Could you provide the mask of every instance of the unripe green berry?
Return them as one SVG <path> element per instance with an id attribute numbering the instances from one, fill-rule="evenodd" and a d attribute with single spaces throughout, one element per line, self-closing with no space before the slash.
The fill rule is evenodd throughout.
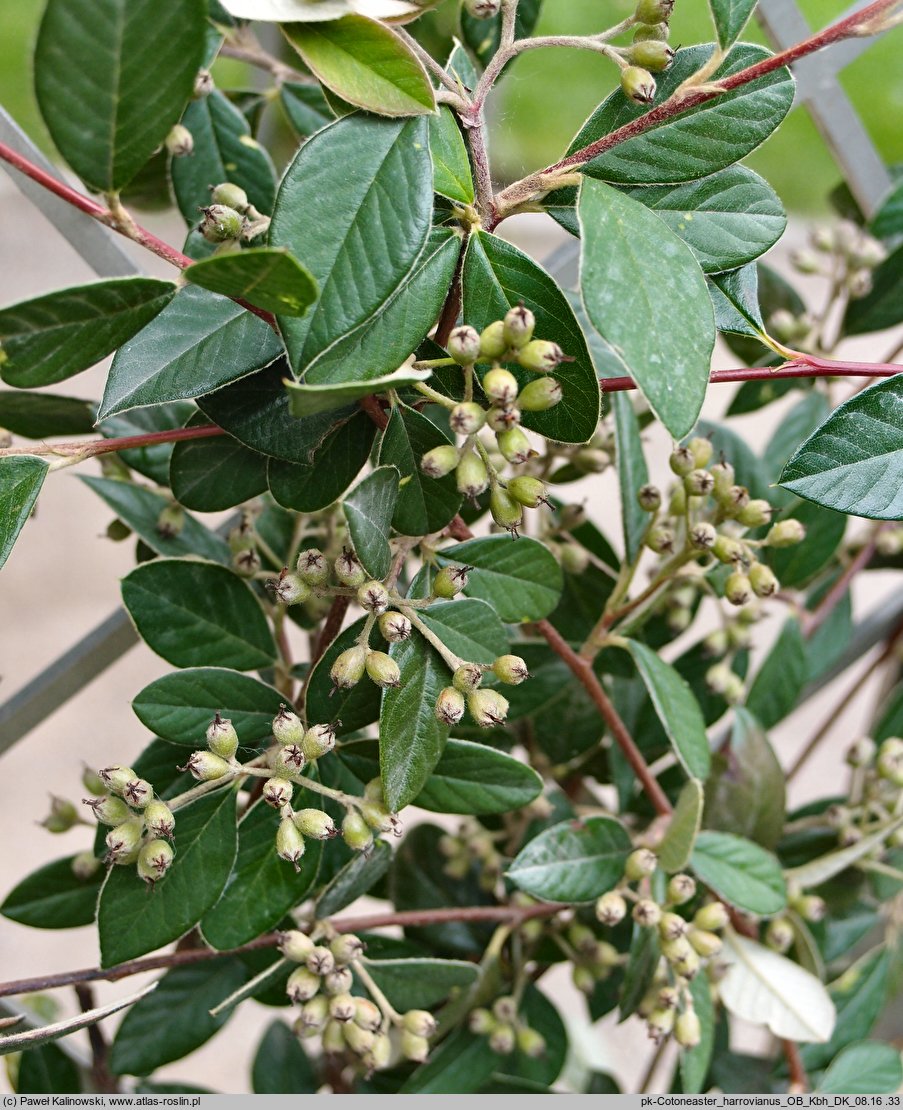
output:
<path id="1" fill-rule="evenodd" d="M 119 798 L 108 795 L 92 799 L 83 799 L 83 803 L 91 808 L 95 817 L 99 823 L 113 827 L 119 826 L 124 822 L 128 821 L 131 816 L 131 811 L 124 801 Z"/>
<path id="2" fill-rule="evenodd" d="M 476 451 L 470 450 L 463 454 L 457 467 L 456 476 L 456 484 L 459 493 L 470 499 L 474 499 L 484 492 L 489 486 L 489 476 L 487 468 L 483 460 Z"/>
<path id="3" fill-rule="evenodd" d="M 706 496 L 714 489 L 714 480 L 709 471 L 697 468 L 693 470 L 683 478 L 684 487 L 688 495 L 697 497 Z"/>
<path id="4" fill-rule="evenodd" d="M 615 891 L 609 891 L 598 899 L 595 905 L 595 914 L 598 921 L 604 925 L 611 927 L 620 923 L 625 917 L 627 913 L 627 905 L 625 899 Z"/>
<path id="5" fill-rule="evenodd" d="M 504 336 L 510 348 L 519 349 L 526 345 L 532 338 L 536 323 L 534 314 L 522 304 L 510 309 L 503 320 Z"/>
<path id="6" fill-rule="evenodd" d="M 658 554 L 666 554 L 674 551 L 675 535 L 672 529 L 666 525 L 656 525 L 649 529 L 646 537 L 645 544 L 649 549 Z"/>
<path id="7" fill-rule="evenodd" d="M 153 789 L 150 783 L 143 779 L 135 778 L 127 783 L 122 791 L 123 800 L 131 807 L 137 809 L 143 809 L 152 799 L 154 795 Z"/>
<path id="8" fill-rule="evenodd" d="M 452 358 L 461 365 L 472 365 L 480 358 L 481 348 L 480 334 L 472 327 L 467 324 L 454 328 L 449 337 L 446 347 Z"/>
<path id="9" fill-rule="evenodd" d="M 518 1050 L 531 1059 L 537 1059 L 544 1056 L 546 1052 L 546 1040 L 538 1031 L 522 1025 L 516 1032 L 516 1042 Z"/>
<path id="10" fill-rule="evenodd" d="M 753 598 L 753 592 L 750 580 L 746 575 L 739 571 L 734 571 L 725 582 L 724 593 L 725 597 L 732 605 L 741 606 L 746 604 Z"/>
<path id="11" fill-rule="evenodd" d="M 207 97 L 213 90 L 215 86 L 211 73 L 206 68 L 202 68 L 197 72 L 192 93 L 192 99 L 197 100 Z"/>
<path id="12" fill-rule="evenodd" d="M 279 948 L 283 956 L 296 963 L 303 964 L 315 946 L 310 937 L 299 930 L 290 930 L 278 934 Z"/>
<path id="13" fill-rule="evenodd" d="M 518 685 L 530 677 L 526 663 L 522 658 L 514 655 L 506 655 L 496 658 L 492 665 L 492 671 L 499 680 L 509 685 Z"/>
<path id="14" fill-rule="evenodd" d="M 343 1023 L 330 1018 L 322 1031 L 322 1045 L 324 1053 L 328 1055 L 339 1055 L 344 1053 L 346 1047 Z"/>
<path id="15" fill-rule="evenodd" d="M 322 945 L 315 945 L 308 954 L 305 960 L 305 965 L 310 972 L 321 977 L 328 975 L 335 970 L 335 960 L 329 948 Z M 333 1013 L 333 1017 L 338 1016 Z"/>
<path id="16" fill-rule="evenodd" d="M 672 876 L 668 883 L 666 890 L 666 898 L 671 905 L 681 905 L 693 898 L 696 892 L 696 883 L 691 876 L 683 873 L 679 873 Z"/>
<path id="17" fill-rule="evenodd" d="M 284 705 L 281 705 L 278 713 L 272 722 L 272 735 L 279 744 L 298 744 L 304 735 L 304 728 L 298 716 Z"/>
<path id="18" fill-rule="evenodd" d="M 470 663 L 464 663 L 454 670 L 452 681 L 454 687 L 465 695 L 476 689 L 481 685 L 483 677 L 483 670 L 478 664 Z"/>
<path id="19" fill-rule="evenodd" d="M 262 562 L 259 553 L 254 549 L 249 549 L 238 552 L 234 555 L 231 561 L 231 565 L 234 571 L 245 578 L 252 578 L 262 569 Z"/>
<path id="20" fill-rule="evenodd" d="M 649 484 L 645 484 L 638 489 L 637 494 L 637 502 L 643 511 L 652 513 L 658 510 L 661 506 L 662 498 L 661 492 L 656 486 Z"/>
<path id="21" fill-rule="evenodd" d="M 348 967 L 336 968 L 324 975 L 322 988 L 325 994 L 331 997 L 338 995 L 347 995 L 351 993 L 353 986 L 353 974 Z M 357 999 L 355 1008 L 357 1011 Z"/>
<path id="22" fill-rule="evenodd" d="M 173 849 L 167 841 L 160 839 L 155 839 L 143 845 L 138 853 L 137 868 L 139 877 L 152 884 L 162 878 L 172 863 L 174 855 Z"/>
<path id="23" fill-rule="evenodd" d="M 550 374 L 562 361 L 570 361 L 557 343 L 544 340 L 531 340 L 517 351 L 517 360 L 520 366 L 529 371 L 540 374 Z"/>
<path id="24" fill-rule="evenodd" d="M 342 836 L 348 847 L 355 851 L 366 851 L 373 844 L 373 833 L 361 815 L 354 811 L 348 811 L 343 821 L 342 828 Z"/>
<path id="25" fill-rule="evenodd" d="M 372 1049 L 375 1038 L 374 1033 L 357 1025 L 352 1021 L 344 1023 L 344 1038 L 349 1049 L 357 1055 L 361 1056 Z"/>
<path id="26" fill-rule="evenodd" d="M 147 829 L 156 837 L 172 837 L 175 823 L 174 815 L 165 802 L 158 799 L 152 799 L 144 810 L 144 819 Z"/>
<path id="27" fill-rule="evenodd" d="M 388 1033 L 380 1032 L 375 1035 L 373 1044 L 369 1052 L 363 1055 L 361 1062 L 368 1072 L 382 1070 L 388 1068 L 391 1060 L 392 1043 Z"/>
<path id="28" fill-rule="evenodd" d="M 296 565 L 296 571 L 299 577 L 310 586 L 316 586 L 324 584 L 328 580 L 329 574 L 328 562 L 323 552 L 315 548 L 311 548 L 303 551 L 299 554 Z"/>
<path id="29" fill-rule="evenodd" d="M 580 965 L 572 965 L 571 977 L 574 987 L 579 991 L 589 996 L 594 992 L 596 984 L 596 978 L 592 971 L 588 967 Z"/>
<path id="30" fill-rule="evenodd" d="M 714 526 L 710 522 L 702 521 L 690 527 L 688 534 L 688 538 L 692 547 L 701 551 L 707 551 L 712 549 L 717 541 L 718 534 Z"/>
<path id="31" fill-rule="evenodd" d="M 563 570 L 567 573 L 573 575 L 582 575 L 588 569 L 590 562 L 589 552 L 578 543 L 568 542 L 561 545 L 557 551 L 558 558 Z"/>
<path id="32" fill-rule="evenodd" d="M 464 7 L 468 14 L 473 18 L 483 20 L 493 18 L 498 15 L 501 9 L 501 0 L 464 0 Z M 416 1059 L 416 1057 L 406 1056 L 409 1059 Z"/>
<path id="33" fill-rule="evenodd" d="M 401 836 L 401 824 L 398 818 L 388 810 L 382 802 L 366 801 L 360 807 L 361 814 L 370 828 L 379 833 L 392 833 L 397 836 Z"/>
<path id="34" fill-rule="evenodd" d="M 658 866 L 658 860 L 656 854 L 648 848 L 638 848 L 631 853 L 626 860 L 624 874 L 628 881 L 635 882 L 652 875 Z"/>
<path id="35" fill-rule="evenodd" d="M 449 416 L 450 426 L 455 433 L 466 436 L 474 434 L 482 428 L 486 420 L 486 412 L 477 402 L 462 402 L 453 407 Z"/>
<path id="36" fill-rule="evenodd" d="M 632 916 L 637 925 L 648 928 L 657 926 L 661 918 L 662 914 L 660 906 L 655 902 L 650 899 L 642 899 L 633 905 Z"/>
<path id="37" fill-rule="evenodd" d="M 753 591 L 757 597 L 762 598 L 771 597 L 779 591 L 779 583 L 777 578 L 767 565 L 756 562 L 750 568 L 748 574 L 749 581 Z"/>
<path id="38" fill-rule="evenodd" d="M 500 320 L 489 324 L 481 333 L 480 357 L 484 360 L 492 361 L 500 359 L 508 351 L 508 345 L 504 336 L 504 322 Z"/>
<path id="39" fill-rule="evenodd" d="M 520 391 L 517 397 L 517 404 L 520 409 L 526 412 L 544 412 L 554 407 L 562 401 L 563 393 L 561 385 L 554 377 L 544 376 L 532 380 Z"/>
<path id="40" fill-rule="evenodd" d="M 170 504 L 161 511 L 156 522 L 155 529 L 160 538 L 171 539 L 181 534 L 184 528 L 185 520 L 185 511 L 179 504 Z"/>
<path id="41" fill-rule="evenodd" d="M 765 935 L 765 942 L 768 947 L 780 953 L 784 953 L 788 951 L 793 942 L 794 933 L 792 924 L 787 918 L 779 917 L 769 922 Z"/>
<path id="42" fill-rule="evenodd" d="M 209 751 L 195 751 L 189 758 L 185 766 L 179 768 L 180 771 L 187 771 L 197 780 L 203 782 L 217 780 L 229 774 L 231 770 L 229 762 Z"/>
<path id="43" fill-rule="evenodd" d="M 641 67 L 651 73 L 658 73 L 664 71 L 671 64 L 675 52 L 666 42 L 659 39 L 653 38 L 634 42 L 627 52 L 626 57 L 631 65 Z"/>
<path id="44" fill-rule="evenodd" d="M 903 741 L 895 737 L 891 737 L 882 742 L 878 750 L 875 767 L 879 776 L 896 786 L 903 786 Z"/>
<path id="45" fill-rule="evenodd" d="M 242 214 L 246 212 L 250 206 L 247 194 L 240 186 L 230 182 L 225 182 L 212 187 L 211 192 L 211 200 L 214 205 L 223 205 L 233 209 Z"/>
<path id="46" fill-rule="evenodd" d="M 306 1003 L 315 997 L 320 989 L 320 976 L 311 973 L 305 966 L 297 967 L 289 976 L 286 985 L 286 992 L 290 1000 L 295 1003 Z"/>
<path id="47" fill-rule="evenodd" d="M 306 731 L 300 745 L 303 754 L 306 760 L 314 762 L 332 750 L 335 745 L 335 727 L 331 724 L 317 724 Z"/>
<path id="48" fill-rule="evenodd" d="M 99 773 L 86 765 L 84 765 L 81 781 L 84 787 L 90 794 L 99 795 L 106 793 L 107 787 Z"/>
<path id="49" fill-rule="evenodd" d="M 536 508 L 540 504 L 546 502 L 546 485 L 540 479 L 525 475 L 512 478 L 507 484 L 507 491 L 516 501 L 528 508 Z"/>
<path id="50" fill-rule="evenodd" d="M 306 763 L 306 758 L 301 746 L 297 744 L 289 744 L 281 747 L 273 753 L 270 761 L 274 776 L 282 780 L 289 779 L 303 770 Z M 276 798 L 280 796 L 274 783 L 271 789 L 275 792 L 272 804 L 277 805 Z M 268 793 L 265 785 L 264 794 Z"/>
<path id="51" fill-rule="evenodd" d="M 173 157 L 182 157 L 192 154 L 194 147 L 194 141 L 191 132 L 181 124 L 176 124 L 170 130 L 165 140 L 165 150 Z"/>
<path id="52" fill-rule="evenodd" d="M 329 839 L 338 834 L 331 816 L 321 810 L 314 808 L 307 808 L 294 813 L 293 820 L 299 832 L 306 838 L 321 840 Z"/>
<path id="53" fill-rule="evenodd" d="M 497 434 L 517 427 L 521 421 L 521 411 L 514 405 L 509 406 L 493 406 L 487 413 L 486 425 Z"/>
<path id="54" fill-rule="evenodd" d="M 482 385 L 485 395 L 493 404 L 506 406 L 513 405 L 518 395 L 518 382 L 514 375 L 509 371 L 502 368 L 495 368 L 488 371 L 482 379 Z"/>
<path id="55" fill-rule="evenodd" d="M 870 765 L 874 759 L 877 751 L 876 743 L 870 737 L 859 737 L 847 750 L 845 757 L 846 762 L 853 767 L 864 767 Z"/>
<path id="56" fill-rule="evenodd" d="M 398 643 L 408 640 L 412 633 L 412 625 L 409 618 L 398 612 L 392 611 L 381 614 L 378 623 L 380 632 L 384 639 L 391 643 Z"/>
<path id="57" fill-rule="evenodd" d="M 106 836 L 105 841 L 108 851 L 108 859 L 115 864 L 131 863 L 137 857 L 143 830 L 143 822 L 138 819 L 130 819 L 112 829 Z"/>
<path id="58" fill-rule="evenodd" d="M 827 912 L 827 905 L 823 899 L 814 895 L 808 895 L 802 897 L 796 901 L 795 907 L 802 918 L 806 921 L 812 923 L 816 923 L 824 919 Z"/>
<path id="59" fill-rule="evenodd" d="M 434 575 L 432 586 L 432 595 L 438 598 L 447 599 L 452 599 L 465 590 L 467 586 L 470 567 L 454 564 L 450 564 L 443 567 Z"/>
<path id="60" fill-rule="evenodd" d="M 638 22 L 648 24 L 667 22 L 670 18 L 674 5 L 675 0 L 639 0 L 635 12 L 635 17 Z"/>
<path id="61" fill-rule="evenodd" d="M 697 928 L 693 925 L 687 935 L 689 942 L 695 951 L 703 958 L 709 958 L 719 953 L 723 945 L 721 938 L 716 933 Z"/>
<path id="62" fill-rule="evenodd" d="M 675 1009 L 664 1009 L 658 1008 L 652 1010 L 647 1020 L 647 1028 L 650 1038 L 657 1044 L 671 1033 L 675 1022 Z"/>
<path id="63" fill-rule="evenodd" d="M 241 214 L 230 207 L 224 205 L 214 204 L 209 206 L 200 208 L 202 219 L 198 229 L 204 238 L 213 243 L 236 241 L 240 238 L 245 226 L 245 222 Z"/>
<path id="64" fill-rule="evenodd" d="M 458 465 L 459 453 L 457 448 L 449 444 L 443 444 L 428 451 L 421 457 L 420 466 L 423 473 L 429 477 L 437 479 L 441 478 L 452 472 Z"/>
<path id="65" fill-rule="evenodd" d="M 509 705 L 508 701 L 497 691 L 489 689 L 479 689 L 471 692 L 467 697 L 467 707 L 471 717 L 479 727 L 487 728 L 503 724 L 507 716 Z"/>
<path id="66" fill-rule="evenodd" d="M 677 939 L 685 935 L 688 930 L 688 925 L 686 920 L 676 913 L 666 912 L 662 916 L 658 924 L 659 932 L 663 940 L 668 941 Z"/>
<path id="67" fill-rule="evenodd" d="M 477 1008 L 470 1012 L 467 1019 L 467 1024 L 469 1031 L 475 1034 L 483 1036 L 487 1035 L 495 1028 L 496 1022 L 492 1014 L 488 1009 L 482 1008 Z"/>
<path id="68" fill-rule="evenodd" d="M 725 662 L 720 662 L 713 665 L 707 669 L 705 676 L 706 685 L 713 693 L 723 695 L 728 688 L 733 673 L 729 665 Z"/>
<path id="69" fill-rule="evenodd" d="M 719 501 L 726 496 L 735 483 L 735 471 L 733 466 L 729 463 L 722 461 L 711 467 L 710 472 L 714 480 L 714 485 L 713 492 L 715 496 Z"/>
<path id="70" fill-rule="evenodd" d="M 802 542 L 806 536 L 806 528 L 797 520 L 791 518 L 774 523 L 765 537 L 765 544 L 770 547 L 779 548 L 793 546 Z"/>
<path id="71" fill-rule="evenodd" d="M 491 515 L 496 524 L 514 533 L 523 521 L 523 508 L 506 490 L 496 485 L 490 496 L 489 506 Z"/>
<path id="72" fill-rule="evenodd" d="M 674 1027 L 674 1033 L 675 1039 L 680 1046 L 686 1048 L 693 1048 L 701 1042 L 701 1023 L 695 1011 L 687 1009 L 677 1017 Z"/>
<path id="73" fill-rule="evenodd" d="M 372 1032 L 377 1032 L 383 1024 L 383 1015 L 379 1008 L 369 998 L 355 997 L 355 1014 L 353 1020 L 355 1024 Z"/>
<path id="74" fill-rule="evenodd" d="M 132 768 L 122 765 L 113 765 L 99 770 L 98 774 L 105 786 L 111 793 L 121 795 L 129 782 L 135 780 L 138 776 Z"/>
<path id="75" fill-rule="evenodd" d="M 680 955 L 670 960 L 671 966 L 676 975 L 689 980 L 695 977 L 701 967 L 701 959 L 698 953 L 688 943 L 687 950 Z"/>
<path id="76" fill-rule="evenodd" d="M 711 902 L 699 909 L 693 919 L 693 925 L 697 928 L 704 931 L 717 931 L 723 929 L 730 922 L 730 916 L 727 908 L 722 902 Z"/>
<path id="77" fill-rule="evenodd" d="M 222 717 L 218 712 L 206 731 L 206 739 L 209 750 L 224 759 L 231 760 L 236 754 L 239 744 L 239 738 L 231 720 Z"/>
<path id="78" fill-rule="evenodd" d="M 429 1043 L 427 1039 L 404 1030 L 401 1037 L 400 1046 L 403 1057 L 407 1060 L 417 1063 L 423 1063 L 429 1056 Z M 478 3 L 488 3 L 488 0 L 474 0 Z"/>
<path id="79" fill-rule="evenodd" d="M 772 508 L 769 502 L 763 499 L 751 499 L 736 514 L 736 520 L 747 527 L 760 527 L 771 522 Z"/>
<path id="80" fill-rule="evenodd" d="M 711 460 L 713 453 L 713 445 L 709 439 L 702 437 L 694 437 L 685 445 L 693 456 L 695 468 L 703 468 L 707 467 Z"/>
<path id="81" fill-rule="evenodd" d="M 358 604 L 367 612 L 378 616 L 386 611 L 389 605 L 389 596 L 388 591 L 383 583 L 376 580 L 371 580 L 358 587 L 357 598 Z"/>
<path id="82" fill-rule="evenodd" d="M 738 674 L 732 673 L 721 695 L 729 705 L 736 705 L 741 703 L 745 700 L 746 692 L 745 684 Z"/>
<path id="83" fill-rule="evenodd" d="M 516 1031 L 513 1025 L 507 1024 L 497 1024 L 490 1034 L 489 1039 L 489 1045 L 493 1052 L 500 1055 L 510 1055 L 516 1047 Z"/>
<path id="84" fill-rule="evenodd" d="M 357 685 L 365 673 L 368 655 L 368 648 L 362 644 L 356 644 L 350 648 L 340 653 L 333 663 L 330 669 L 330 676 L 334 686 L 339 689 L 349 689 Z"/>
<path id="85" fill-rule="evenodd" d="M 508 462 L 516 465 L 525 462 L 535 454 L 525 433 L 520 428 L 514 427 L 497 434 L 497 441 L 500 452 Z"/>
<path id="86" fill-rule="evenodd" d="M 71 871 L 75 878 L 84 881 L 90 880 L 97 872 L 101 865 L 101 861 L 95 857 L 92 851 L 84 851 L 77 854 L 72 858 L 71 865 Z"/>
<path id="87" fill-rule="evenodd" d="M 337 581 L 343 586 L 356 589 L 368 579 L 366 573 L 355 553 L 345 548 L 335 561 L 333 570 Z"/>
<path id="88" fill-rule="evenodd" d="M 293 864 L 296 871 L 300 870 L 298 860 L 303 856 L 305 849 L 304 839 L 289 816 L 280 821 L 276 836 L 276 850 L 279 857 L 284 860 Z"/>
<path id="89" fill-rule="evenodd" d="M 669 25 L 665 22 L 651 24 L 639 24 L 634 31 L 633 38 L 634 43 L 649 41 L 667 41 L 670 31 Z"/>
<path id="90" fill-rule="evenodd" d="M 719 561 L 726 565 L 743 563 L 746 559 L 746 549 L 742 543 L 732 537 L 720 534 L 713 545 L 712 552 Z"/>
<path id="91" fill-rule="evenodd" d="M 750 497 L 748 489 L 741 485 L 733 485 L 723 497 L 716 498 L 726 513 L 735 518 L 747 507 L 750 501 Z"/>
<path id="92" fill-rule="evenodd" d="M 330 948 L 336 963 L 339 967 L 345 967 L 363 954 L 365 946 L 359 938 L 352 934 L 345 934 L 334 938 L 330 943 Z"/>
<path id="93" fill-rule="evenodd" d="M 410 1010 L 403 1015 L 402 1028 L 416 1036 L 427 1038 L 433 1036 L 437 1028 L 436 1019 L 426 1010 Z"/>
<path id="94" fill-rule="evenodd" d="M 656 81 L 648 70 L 641 67 L 631 65 L 620 71 L 620 82 L 622 91 L 627 98 L 636 103 L 646 105 L 653 103 L 656 90 Z"/>
<path id="95" fill-rule="evenodd" d="M 452 685 L 443 689 L 438 696 L 435 709 L 436 718 L 441 722 L 451 727 L 458 723 L 464 715 L 465 709 L 465 700 L 463 694 Z"/>

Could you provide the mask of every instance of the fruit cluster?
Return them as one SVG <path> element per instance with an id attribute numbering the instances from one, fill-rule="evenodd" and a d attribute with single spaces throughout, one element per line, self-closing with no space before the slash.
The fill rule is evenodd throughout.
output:
<path id="1" fill-rule="evenodd" d="M 487 1037 L 490 1048 L 499 1055 L 511 1055 L 516 1049 L 532 1059 L 542 1057 L 546 1051 L 546 1042 L 542 1035 L 526 1023 L 519 1012 L 519 1002 L 515 996 L 506 995 L 497 998 L 490 1009 L 478 1008 L 471 1011 L 468 1017 L 468 1027 L 472 1033 Z"/>
<path id="2" fill-rule="evenodd" d="M 106 838 L 106 863 L 117 865 L 136 865 L 139 876 L 151 885 L 163 877 L 173 861 L 174 853 L 171 843 L 175 825 L 173 813 L 165 802 L 155 797 L 151 784 L 140 778 L 132 768 L 121 765 L 113 765 L 97 771 L 97 784 L 105 792 L 84 801 L 100 824 L 112 827 Z"/>

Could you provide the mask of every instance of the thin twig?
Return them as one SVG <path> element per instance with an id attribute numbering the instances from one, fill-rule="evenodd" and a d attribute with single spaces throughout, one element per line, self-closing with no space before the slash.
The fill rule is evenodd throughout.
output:
<path id="1" fill-rule="evenodd" d="M 173 429 L 132 436 L 79 442 L 21 446 L 0 449 L 0 457 L 16 455 L 26 455 L 72 457 L 80 460 L 119 451 L 187 440 L 212 437 L 225 434 L 224 430 L 216 425 L 203 425 L 194 427 Z"/>
<path id="2" fill-rule="evenodd" d="M 108 1064 L 109 1046 L 100 1024 L 96 1023 L 88 1026 L 87 1033 L 92 1055 L 91 1078 L 98 1091 L 104 1093 L 117 1093 L 120 1089 L 116 1078 L 110 1073 Z M 75 985 L 75 991 L 81 1011 L 85 1013 L 95 1009 L 97 1005 L 93 989 L 89 985 L 83 983 Z"/>
<path id="3" fill-rule="evenodd" d="M 779 367 L 751 367 L 712 371 L 708 384 L 723 384 L 765 380 L 776 381 L 783 379 L 831 378 L 836 377 L 847 378 L 892 377 L 903 372 L 903 365 L 891 363 L 877 363 L 873 364 L 810 358 L 810 356 L 803 356 Z M 639 388 L 632 377 L 623 376 L 614 378 L 600 379 L 599 386 L 603 393 L 623 392 Z"/>
<path id="4" fill-rule="evenodd" d="M 788 1039 L 783 1039 L 781 1044 L 788 1067 L 789 1077 L 789 1083 L 788 1094 L 801 1094 L 807 1092 L 810 1088 L 809 1081 L 797 1043 Z"/>

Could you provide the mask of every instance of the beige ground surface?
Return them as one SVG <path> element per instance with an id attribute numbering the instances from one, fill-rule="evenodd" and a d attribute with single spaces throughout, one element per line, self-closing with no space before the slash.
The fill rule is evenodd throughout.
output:
<path id="1" fill-rule="evenodd" d="M 26 529 L 0 580 L 0 698 L 5 699 L 119 605 L 118 580 L 131 566 L 132 544 L 117 545 L 101 537 L 111 515 L 69 470 L 50 478 L 41 497 L 39 513 Z M 79 777 L 83 760 L 95 766 L 133 759 L 149 739 L 130 709 L 130 698 L 148 682 L 171 669 L 146 648 L 137 647 L 0 759 L 0 896 L 29 871 L 50 859 L 88 846 L 88 830 L 77 829 L 56 839 L 37 827 L 49 792 L 80 798 Z M 0 305 L 92 278 L 92 274 L 0 174 Z M 163 1069 L 160 1075 L 188 1079 L 229 1093 L 247 1090 L 249 1063 L 261 1031 L 275 1014 L 252 1003 L 214 1039 L 186 1062 Z M 0 980 L 96 964 L 96 938 L 91 928 L 54 933 L 30 930 L 0 918 Z M 817 795 L 837 783 L 840 752 L 859 731 L 879 692 L 876 680 L 868 680 L 854 706 L 836 721 L 828 744 L 793 789 L 797 803 Z M 644 1067 L 646 1051 L 632 1022 L 617 1028 L 607 1021 L 601 1028 L 581 1030 L 577 1038 L 581 1054 L 620 1077 L 629 1090 Z M 838 696 L 816 698 L 774 732 L 773 740 L 783 760 L 789 761 Z M 609 475 L 584 483 L 579 493 L 603 522 L 617 513 L 616 488 Z M 898 588 L 891 576 L 873 573 L 855 591 L 856 611 L 862 614 Z M 506 225 L 513 237 L 543 258 L 555 242 L 527 219 Z M 556 973 L 544 981 L 568 1015 L 584 1012 L 568 983 Z M 100 367 L 66 384 L 75 396 L 98 397 L 103 377 Z M 649 437 L 646 451 L 653 469 L 661 478 L 669 444 L 657 433 Z M 850 357 L 879 359 L 889 349 L 892 336 L 851 347 Z M 766 422 L 746 419 L 737 426 L 761 447 L 771 430 Z M 717 418 L 728 403 L 731 386 L 711 390 L 706 414 Z M 97 996 L 101 1002 L 124 996 L 137 982 L 98 985 Z M 776 614 L 760 627 L 763 645 L 773 636 L 782 619 Z M 65 1012 L 73 1008 L 69 992 L 57 992 Z M 720 351 L 715 366 L 733 366 L 728 353 Z M 150 271 L 164 273 L 165 267 L 150 258 Z M 786 262 L 786 246 L 776 256 Z M 0 1088 L 7 1089 L 0 1071 Z"/>

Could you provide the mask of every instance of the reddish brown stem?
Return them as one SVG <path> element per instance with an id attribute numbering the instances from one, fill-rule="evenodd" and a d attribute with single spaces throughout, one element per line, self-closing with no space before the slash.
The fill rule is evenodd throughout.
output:
<path id="1" fill-rule="evenodd" d="M 173 442 L 212 437 L 225 434 L 223 429 L 215 425 L 202 425 L 194 427 L 174 429 L 125 437 L 48 445 L 27 448 L 17 447 L 0 449 L 0 457 L 12 455 L 53 455 L 63 457 L 80 456 L 86 458 L 119 451 Z"/>
<path id="2" fill-rule="evenodd" d="M 652 774 L 643 756 L 604 690 L 589 661 L 579 656 L 547 620 L 541 620 L 533 624 L 552 649 L 565 663 L 587 692 L 606 723 L 612 735 L 640 782 L 657 813 L 666 816 L 672 814 L 672 807 L 664 792 Z"/>
<path id="3" fill-rule="evenodd" d="M 373 422 L 381 429 L 385 429 L 388 424 L 388 418 L 382 408 L 376 395 L 368 395 L 360 399 L 359 404 L 362 409 L 368 414 Z"/>
<path id="4" fill-rule="evenodd" d="M 810 1088 L 808 1078 L 797 1043 L 788 1039 L 783 1039 L 781 1044 L 788 1067 L 789 1081 L 788 1094 L 799 1094 L 807 1092 Z"/>
<path id="5" fill-rule="evenodd" d="M 755 367 L 715 371 L 710 374 L 709 384 L 720 384 L 764 380 L 777 381 L 788 379 L 830 377 L 862 378 L 877 377 L 891 377 L 903 372 L 903 365 L 880 363 L 875 364 L 828 360 L 806 355 L 800 357 L 778 368 Z M 601 379 L 599 383 L 602 393 L 610 393 L 638 389 L 637 383 L 630 377 L 624 376 L 615 378 Z"/>

